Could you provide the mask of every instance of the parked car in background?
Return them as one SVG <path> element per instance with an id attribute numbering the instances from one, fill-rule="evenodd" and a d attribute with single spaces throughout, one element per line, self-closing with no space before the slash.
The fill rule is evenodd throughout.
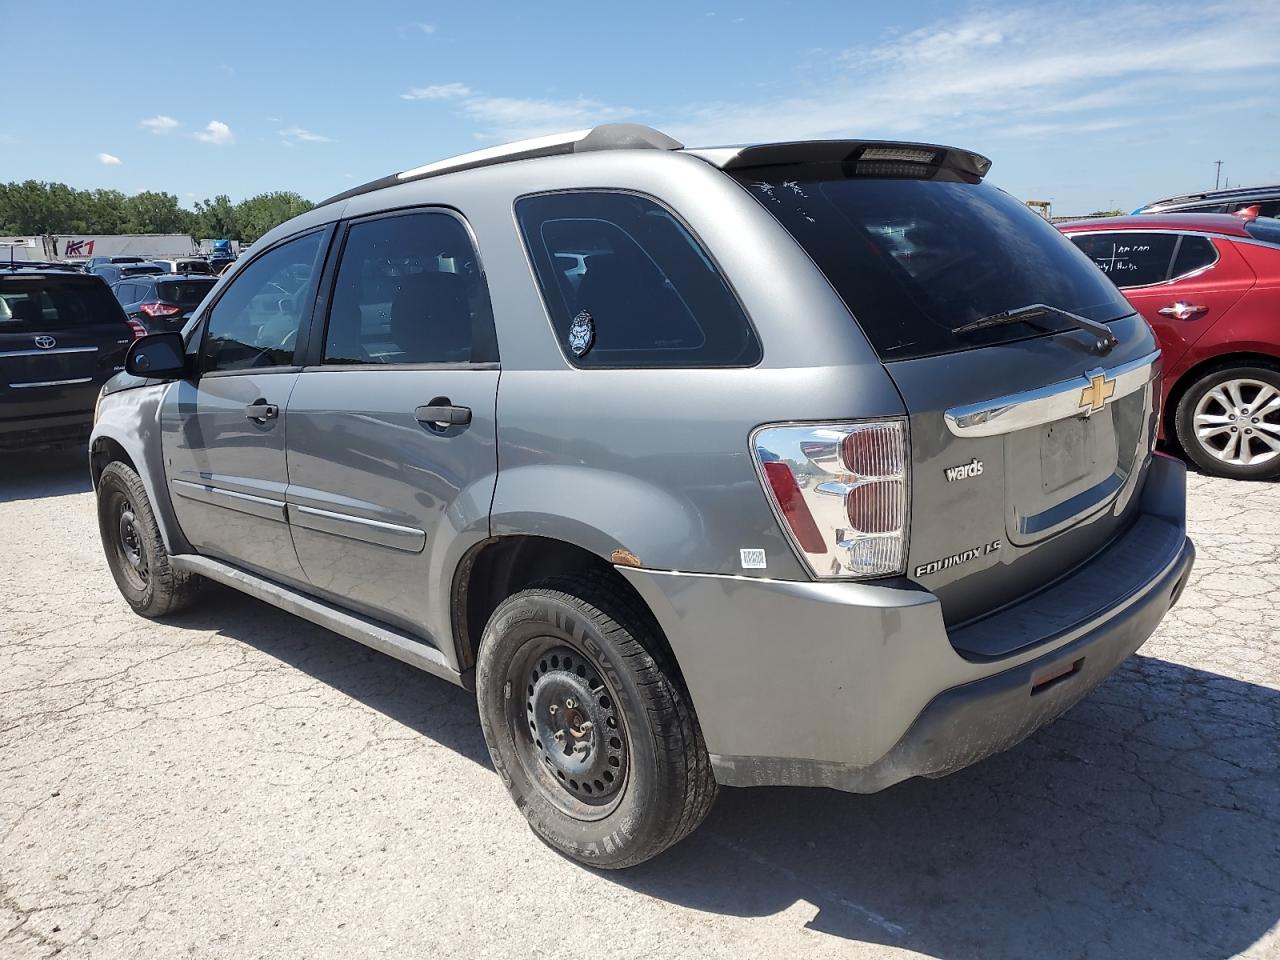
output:
<path id="1" fill-rule="evenodd" d="M 170 259 L 162 258 L 153 258 L 150 262 L 155 263 L 169 273 L 180 274 L 196 274 L 209 275 L 213 273 L 207 260 L 197 257 L 187 258 Z"/>
<path id="2" fill-rule="evenodd" d="M 1179 596 L 1194 562 L 1185 527 L 1185 466 L 1154 451 L 1161 355 L 1151 329 L 1108 281 L 1048 223 L 984 178 L 991 161 L 967 150 L 917 143 L 818 141 L 696 150 L 643 126 L 609 125 L 436 162 L 355 188 L 266 233 L 182 330 L 140 339 L 103 397 L 90 453 L 104 553 L 124 599 L 142 616 L 164 616 L 191 601 L 205 578 L 245 591 L 465 687 L 474 686 L 492 763 L 535 833 L 566 855 L 605 869 L 632 866 L 678 842 L 708 814 L 719 785 L 808 785 L 871 793 L 913 776 L 942 776 L 1016 743 L 1084 697 L 1144 642 Z"/>
<path id="3" fill-rule="evenodd" d="M 1058 227 L 1108 275 L 1157 332 L 1164 357 L 1163 435 L 1176 442 L 1197 465 L 1210 474 L 1243 479 L 1280 478 L 1280 220 L 1217 214 L 1165 214 L 1076 221 Z"/>
<path id="4" fill-rule="evenodd" d="M 137 261 L 118 264 L 100 264 L 88 270 L 89 273 L 100 277 L 109 285 L 113 285 L 121 279 L 134 276 L 164 273 L 166 269 L 157 264 L 149 261 Z"/>
<path id="5" fill-rule="evenodd" d="M 211 270 L 216 276 L 222 273 L 238 258 L 230 240 L 215 240 L 212 244 L 212 248 L 208 261 Z"/>
<path id="6" fill-rule="evenodd" d="M 144 262 L 144 258 L 139 256 L 123 255 L 118 256 L 94 256 L 89 258 L 83 262 L 82 267 L 85 273 L 93 272 L 95 268 L 108 264 L 134 264 Z"/>
<path id="7" fill-rule="evenodd" d="M 90 432 L 95 401 L 103 384 L 122 369 L 126 348 L 143 329 L 132 328 L 101 278 L 62 270 L 0 267 L 0 449 L 64 445 L 85 442 Z"/>
<path id="8" fill-rule="evenodd" d="M 130 319 L 139 322 L 151 333 L 169 330 L 180 330 L 195 309 L 217 282 L 215 277 L 184 274 L 156 274 L 129 277 L 117 282 L 111 289 Z"/>
<path id="9" fill-rule="evenodd" d="M 1180 196 L 1157 201 L 1135 210 L 1133 214 L 1202 213 L 1235 213 L 1239 211 L 1251 211 L 1255 217 L 1280 218 L 1280 185 L 1234 188 Z"/>

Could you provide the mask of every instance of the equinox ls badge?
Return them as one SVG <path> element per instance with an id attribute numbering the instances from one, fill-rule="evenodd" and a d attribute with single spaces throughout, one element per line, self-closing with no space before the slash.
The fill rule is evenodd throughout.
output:
<path id="1" fill-rule="evenodd" d="M 1114 378 L 1109 380 L 1101 368 L 1085 372 L 1085 376 L 1089 379 L 1089 385 L 1082 390 L 1078 407 L 1083 411 L 1085 416 L 1101 410 L 1114 394 L 1116 382 Z"/>
<path id="2" fill-rule="evenodd" d="M 983 462 L 974 457 L 970 462 L 953 467 L 945 468 L 944 473 L 947 482 L 976 477 L 982 475 L 984 468 Z"/>

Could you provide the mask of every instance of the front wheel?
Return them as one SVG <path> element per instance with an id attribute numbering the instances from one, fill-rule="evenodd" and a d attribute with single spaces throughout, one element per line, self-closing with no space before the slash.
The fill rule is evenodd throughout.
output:
<path id="1" fill-rule="evenodd" d="M 194 599 L 204 581 L 198 576 L 173 569 L 143 483 L 134 470 L 124 463 L 116 461 L 107 465 L 100 476 L 97 487 L 99 529 L 106 558 L 120 592 L 135 612 L 143 616 L 155 618 L 180 610 Z"/>
<path id="2" fill-rule="evenodd" d="M 484 632 L 478 657 L 476 680 L 481 722 L 493 763 L 534 832 L 555 849 L 589 866 L 610 869 L 632 866 L 658 854 L 689 834 L 707 815 L 718 792 L 696 717 L 652 618 L 637 601 L 604 575 L 577 575 L 546 581 L 509 598 L 496 609 Z"/>
<path id="3" fill-rule="evenodd" d="M 1235 479 L 1266 480 L 1280 477 L 1280 369 L 1260 364 L 1217 369 L 1202 376 L 1187 389 L 1178 404 L 1175 428 L 1177 439 L 1189 457 L 1206 473 Z"/>

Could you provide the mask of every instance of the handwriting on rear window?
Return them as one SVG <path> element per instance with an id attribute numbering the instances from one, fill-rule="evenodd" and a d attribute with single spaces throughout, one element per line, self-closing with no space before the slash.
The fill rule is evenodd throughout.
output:
<path id="1" fill-rule="evenodd" d="M 1095 256 L 1094 260 L 1104 273 L 1111 274 L 1121 274 L 1138 271 L 1141 267 L 1131 258 L 1149 253 L 1151 249 L 1148 244 L 1117 244 L 1113 242 L 1111 254 L 1107 256 Z"/>

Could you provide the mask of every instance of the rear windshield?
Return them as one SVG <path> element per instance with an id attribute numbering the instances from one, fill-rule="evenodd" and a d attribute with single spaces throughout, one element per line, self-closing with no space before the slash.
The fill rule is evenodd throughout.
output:
<path id="1" fill-rule="evenodd" d="M 179 261 L 176 266 L 176 272 L 184 273 L 203 274 L 208 274 L 211 272 L 208 263 L 204 261 Z"/>
<path id="2" fill-rule="evenodd" d="M 55 277 L 10 277 L 0 279 L 0 333 L 34 330 L 64 329 L 108 322 L 125 323 L 125 317 L 107 285 L 97 278 Z"/>
<path id="3" fill-rule="evenodd" d="M 934 170 L 930 179 L 857 176 L 849 167 L 833 164 L 811 167 L 759 168 L 735 173 L 735 177 L 803 246 L 847 305 L 882 360 L 895 360 L 950 353 L 1071 328 L 1068 323 L 1047 314 L 1016 323 L 959 333 L 955 328 L 1001 312 L 1033 304 L 1046 304 L 1107 323 L 1134 312 L 1112 283 L 1047 221 L 998 188 L 946 170 Z"/>
<path id="4" fill-rule="evenodd" d="M 207 281 L 194 280 L 162 282 L 157 284 L 157 298 L 162 301 L 180 305 L 184 307 L 195 307 L 201 302 L 210 289 L 214 286 L 216 281 L 211 279 Z"/>

